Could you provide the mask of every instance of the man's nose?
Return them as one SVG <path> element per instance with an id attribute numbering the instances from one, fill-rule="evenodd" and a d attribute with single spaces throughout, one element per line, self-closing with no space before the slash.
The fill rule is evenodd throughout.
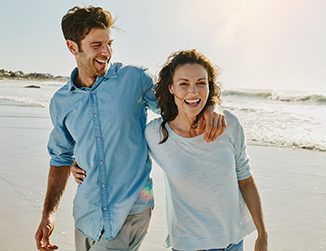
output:
<path id="1" fill-rule="evenodd" d="M 104 45 L 102 51 L 102 55 L 104 55 L 110 57 L 112 56 L 112 49 L 111 45 L 107 44 L 108 45 Z"/>

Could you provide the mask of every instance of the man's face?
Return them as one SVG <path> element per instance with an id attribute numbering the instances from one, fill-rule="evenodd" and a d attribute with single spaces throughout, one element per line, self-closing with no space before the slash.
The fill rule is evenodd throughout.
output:
<path id="1" fill-rule="evenodd" d="M 113 44 L 112 30 L 111 28 L 103 29 L 97 28 L 93 28 L 85 38 L 81 41 L 80 46 L 78 53 L 76 57 L 77 63 L 79 69 L 79 73 L 91 78 L 95 78 L 98 76 L 103 76 L 106 74 L 112 54 L 112 42 Z"/>

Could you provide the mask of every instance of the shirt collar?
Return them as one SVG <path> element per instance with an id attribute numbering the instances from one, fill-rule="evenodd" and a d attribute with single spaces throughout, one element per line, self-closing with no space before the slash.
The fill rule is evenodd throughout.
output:
<path id="1" fill-rule="evenodd" d="M 102 77 L 98 77 L 95 83 L 94 82 L 94 86 L 97 85 L 98 80 L 102 78 L 117 78 L 118 74 L 117 73 L 117 64 L 114 64 L 110 62 L 109 64 L 109 68 L 106 74 Z M 68 82 L 70 92 L 71 91 L 72 91 L 79 88 L 75 87 L 74 80 L 78 75 L 78 67 L 75 67 L 70 76 L 70 78 Z"/>

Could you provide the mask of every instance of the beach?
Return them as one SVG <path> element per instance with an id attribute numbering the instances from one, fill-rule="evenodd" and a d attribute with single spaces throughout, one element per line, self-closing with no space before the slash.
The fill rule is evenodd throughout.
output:
<path id="1" fill-rule="evenodd" d="M 315 151 L 297 148 L 254 145 L 250 144 L 247 149 L 251 159 L 253 173 L 260 191 L 269 235 L 269 243 L 271 251 L 309 250 L 313 251 L 326 250 L 326 153 L 322 151 Z M 47 180 L 49 158 L 46 147 L 48 137 L 52 127 L 47 107 L 36 105 L 16 102 L 8 100 L 0 100 L 0 138 L 1 142 L 0 171 L 0 188 L 1 194 L 0 217 L 0 250 L 10 251 L 19 250 L 36 250 L 34 235 L 40 221 Z M 163 246 L 166 235 L 164 187 L 162 172 L 154 162 L 152 174 L 154 185 L 155 206 L 149 232 L 141 248 L 142 251 L 167 250 Z M 58 245 L 60 250 L 74 250 L 74 225 L 72 215 L 72 202 L 77 186 L 71 177 L 57 213 L 55 230 L 51 238 L 52 243 Z M 256 232 L 245 238 L 245 250 L 253 250 Z"/>

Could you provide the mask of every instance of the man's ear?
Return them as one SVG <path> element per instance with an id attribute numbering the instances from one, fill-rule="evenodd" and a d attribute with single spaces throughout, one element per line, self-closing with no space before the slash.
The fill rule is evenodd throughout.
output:
<path id="1" fill-rule="evenodd" d="M 67 40 L 66 43 L 68 48 L 73 55 L 76 56 L 78 55 L 78 47 L 77 43 L 71 40 Z"/>

